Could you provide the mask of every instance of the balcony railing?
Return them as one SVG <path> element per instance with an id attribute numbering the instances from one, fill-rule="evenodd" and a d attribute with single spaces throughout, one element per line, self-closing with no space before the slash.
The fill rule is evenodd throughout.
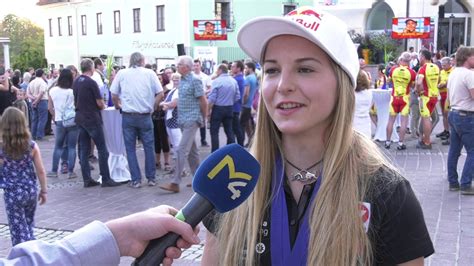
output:
<path id="1" fill-rule="evenodd" d="M 37 5 L 41 6 L 43 5 L 54 4 L 59 3 L 70 2 L 70 0 L 38 0 Z"/>

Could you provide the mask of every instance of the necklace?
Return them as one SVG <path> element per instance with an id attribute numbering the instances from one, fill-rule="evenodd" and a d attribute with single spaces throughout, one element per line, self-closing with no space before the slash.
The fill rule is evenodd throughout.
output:
<path id="1" fill-rule="evenodd" d="M 311 183 L 315 181 L 316 181 L 320 174 L 321 170 L 319 169 L 314 172 L 314 173 L 309 171 L 322 163 L 323 159 L 321 159 L 306 169 L 301 169 L 290 162 L 291 161 L 286 160 L 287 163 L 298 171 L 291 177 L 290 178 L 291 181 L 298 181 L 304 183 Z"/>

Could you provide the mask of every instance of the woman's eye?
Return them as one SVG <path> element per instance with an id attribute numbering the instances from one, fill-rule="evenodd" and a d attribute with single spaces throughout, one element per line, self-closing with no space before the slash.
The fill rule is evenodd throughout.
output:
<path id="1" fill-rule="evenodd" d="M 315 71 L 309 68 L 301 68 L 297 71 L 301 73 L 310 73 Z"/>
<path id="2" fill-rule="evenodd" d="M 268 68 L 266 69 L 265 70 L 265 74 L 274 74 L 278 72 L 278 69 L 276 68 Z"/>

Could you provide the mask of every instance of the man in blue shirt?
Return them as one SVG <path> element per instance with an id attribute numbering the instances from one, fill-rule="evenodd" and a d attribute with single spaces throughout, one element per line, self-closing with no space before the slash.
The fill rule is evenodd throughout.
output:
<path id="1" fill-rule="evenodd" d="M 252 117 L 251 113 L 253 100 L 258 89 L 258 83 L 257 78 L 255 74 L 255 64 L 252 62 L 247 62 L 245 65 L 245 75 L 246 73 L 245 82 L 245 89 L 243 97 L 243 101 L 242 112 L 240 120 L 241 126 L 243 130 L 247 133 L 248 141 L 246 146 L 250 143 L 255 129 L 255 124 Z"/>
<path id="2" fill-rule="evenodd" d="M 243 61 L 234 61 L 231 66 L 231 71 L 234 78 L 237 82 L 239 88 L 239 92 L 241 97 L 233 106 L 233 117 L 232 128 L 236 138 L 239 145 L 243 146 L 245 138 L 244 132 L 240 122 L 240 115 L 242 107 L 242 96 L 244 95 L 245 83 L 243 74 L 244 66 Z"/>
<path id="3" fill-rule="evenodd" d="M 212 152 L 219 148 L 219 130 L 222 122 L 227 138 L 227 144 L 235 142 L 234 135 L 232 128 L 233 112 L 233 106 L 240 98 L 240 94 L 237 82 L 228 74 L 228 67 L 224 64 L 218 65 L 217 73 L 218 77 L 212 82 L 212 89 L 208 99 L 208 106 L 210 117 L 211 148 Z"/>
<path id="4" fill-rule="evenodd" d="M 192 73 L 193 65 L 193 59 L 188 56 L 180 56 L 178 59 L 178 71 L 181 75 L 181 80 L 178 87 L 178 124 L 182 130 L 182 137 L 177 150 L 176 168 L 171 183 L 161 185 L 160 188 L 175 193 L 179 192 L 179 185 L 181 182 L 181 174 L 184 168 L 186 155 L 193 177 L 199 165 L 199 151 L 195 142 L 195 137 L 197 130 L 204 124 L 204 119 L 207 115 L 207 102 L 203 88 L 202 81 Z"/>

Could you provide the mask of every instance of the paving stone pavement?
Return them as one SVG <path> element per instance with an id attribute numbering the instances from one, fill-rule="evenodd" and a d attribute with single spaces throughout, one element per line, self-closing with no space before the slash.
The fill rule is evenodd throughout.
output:
<path id="1" fill-rule="evenodd" d="M 462 266 L 474 265 L 474 197 L 461 195 L 457 192 L 448 192 L 448 183 L 446 179 L 446 165 L 448 146 L 442 146 L 439 139 L 432 136 L 434 142 L 432 150 L 428 151 L 415 149 L 416 140 L 409 137 L 406 143 L 408 148 L 404 151 L 397 151 L 394 144 L 390 150 L 383 149 L 383 143 L 379 143 L 380 148 L 393 162 L 410 182 L 421 204 L 432 241 L 434 242 L 436 253 L 424 261 L 426 265 L 458 265 Z M 185 204 L 192 194 L 192 189 L 182 186 L 180 194 L 170 194 L 162 191 L 158 188 L 145 186 L 139 189 L 133 189 L 124 185 L 112 188 L 83 188 L 78 164 L 75 170 L 79 177 L 73 181 L 62 175 L 56 179 L 49 179 L 48 202 L 42 206 L 38 206 L 35 219 L 37 228 L 35 232 L 38 238 L 48 241 L 53 241 L 61 238 L 84 225 L 94 220 L 105 221 L 149 208 L 161 204 L 167 204 L 180 208 Z M 181 259 L 176 261 L 175 265 L 200 265 L 205 235 L 205 229 L 201 226 L 200 236 L 202 242 L 185 251 Z M 0 256 L 5 257 L 11 247 L 5 211 L 0 211 Z M 52 151 L 54 144 L 54 137 L 49 137 L 39 143 L 44 163 L 47 170 L 51 168 Z M 157 171 L 158 183 L 167 182 L 168 176 L 163 171 Z M 124 257 L 119 265 L 130 265 L 134 258 Z M 210 152 L 209 147 L 199 149 L 203 160 Z M 143 164 L 143 150 L 139 146 L 137 154 L 139 161 Z M 459 163 L 460 172 L 467 154 L 463 151 Z M 183 180 L 184 185 L 192 180 L 188 177 Z M 0 209 L 4 210 L 4 202 L 0 200 Z M 98 170 L 93 170 L 93 176 L 98 176 Z M 433 133 L 442 131 L 439 127 Z M 223 138 L 220 143 L 225 143 Z"/>

